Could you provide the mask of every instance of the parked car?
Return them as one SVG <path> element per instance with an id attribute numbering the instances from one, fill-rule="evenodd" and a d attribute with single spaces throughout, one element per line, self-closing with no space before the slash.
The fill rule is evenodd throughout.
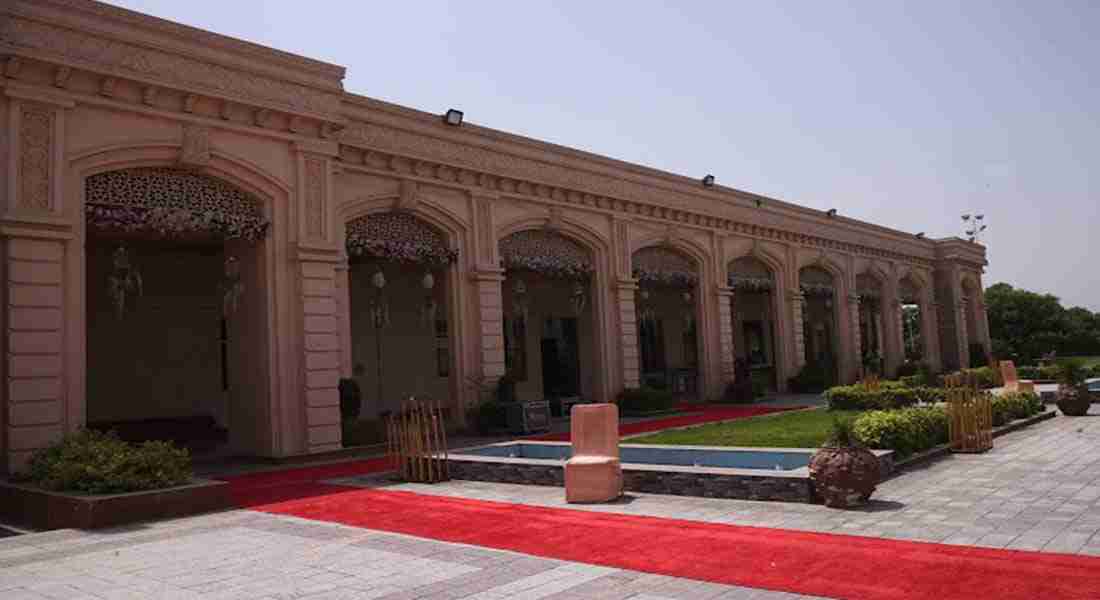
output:
<path id="1" fill-rule="evenodd" d="M 1092 393 L 1100 393 L 1100 378 L 1090 378 L 1085 381 L 1089 392 Z"/>

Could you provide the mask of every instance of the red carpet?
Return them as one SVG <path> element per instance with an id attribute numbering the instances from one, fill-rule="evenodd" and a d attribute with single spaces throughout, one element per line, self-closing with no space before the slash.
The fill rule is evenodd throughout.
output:
<path id="1" fill-rule="evenodd" d="M 680 404 L 677 409 L 693 413 L 662 418 L 636 423 L 620 424 L 620 435 L 630 435 L 653 432 L 665 429 L 688 426 L 720 421 L 739 419 L 785 411 L 806 408 L 802 406 L 788 407 L 764 407 L 697 404 Z M 538 435 L 524 438 L 528 440 L 549 441 L 569 441 L 569 432 Z"/>
<path id="2" fill-rule="evenodd" d="M 262 511 L 459 543 L 516 551 L 526 554 L 714 582 L 838 598 L 876 600 L 924 599 L 933 600 L 1020 600 L 1093 599 L 1100 597 L 1100 558 L 998 550 L 739 526 L 519 505 L 389 491 L 357 489 L 313 483 L 310 496 L 255 507 Z"/>

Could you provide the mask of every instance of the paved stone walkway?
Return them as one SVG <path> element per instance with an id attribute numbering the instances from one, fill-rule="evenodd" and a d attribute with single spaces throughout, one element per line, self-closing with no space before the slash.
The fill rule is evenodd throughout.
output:
<path id="1" fill-rule="evenodd" d="M 807 596 L 721 585 L 556 560 L 250 511 L 228 512 L 92 532 L 65 530 L 0 539 L 0 597 L 5 600 L 176 599 L 334 600 L 355 598 L 404 599 L 426 598 L 501 600 L 505 599 L 604 600 L 721 599 L 788 600 Z M 580 509 L 960 544 L 1100 555 L 1100 415 L 1080 418 L 1061 417 L 997 439 L 995 451 L 984 455 L 954 456 L 882 483 L 873 505 L 862 511 L 836 511 L 821 506 L 643 495 L 609 506 L 570 506 Z M 397 490 L 564 507 L 562 489 L 452 481 L 434 486 L 392 485 Z M 350 482 L 359 485 L 390 485 L 364 477 Z"/>
<path id="2" fill-rule="evenodd" d="M 1058 417 L 996 439 L 994 452 L 977 455 L 953 455 L 881 483 L 869 507 L 845 512 L 818 505 L 667 496 L 632 493 L 623 501 L 609 505 L 567 505 L 561 488 L 460 481 L 433 485 L 393 484 L 367 477 L 335 481 L 340 483 L 488 500 L 606 512 L 612 512 L 725 523 L 991 547 L 1100 555 L 1100 405 L 1096 405 L 1089 417 Z"/>
<path id="3" fill-rule="evenodd" d="M 534 557 L 503 551 L 435 541 L 289 517 L 242 511 L 233 511 L 146 525 L 93 532 L 65 530 L 0 539 L 0 598 L 7 600 L 199 600 L 340 600 L 363 599 L 395 600 L 432 599 L 495 600 L 671 600 L 807 600 L 812 597 L 744 588 Z"/>

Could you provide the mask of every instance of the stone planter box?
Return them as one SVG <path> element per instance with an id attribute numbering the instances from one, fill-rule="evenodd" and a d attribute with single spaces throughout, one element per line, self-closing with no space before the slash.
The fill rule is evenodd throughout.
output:
<path id="1" fill-rule="evenodd" d="M 41 530 L 70 528 L 91 529 L 121 525 L 136 522 L 172 518 L 225 509 L 233 506 L 228 484 L 220 481 L 194 480 L 190 484 L 166 489 L 117 494 L 91 495 L 48 491 L 31 486 L 0 482 L 0 515 L 14 523 Z"/>

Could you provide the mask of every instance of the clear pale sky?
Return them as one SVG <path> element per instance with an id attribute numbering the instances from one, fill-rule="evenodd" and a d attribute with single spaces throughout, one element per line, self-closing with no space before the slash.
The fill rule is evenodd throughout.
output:
<path id="1" fill-rule="evenodd" d="M 962 236 L 961 213 L 985 213 L 990 264 L 984 279 L 1057 295 L 1067 304 L 1100 307 L 1100 2 L 1015 1 L 705 2 L 628 0 L 482 1 L 386 1 L 112 0 L 113 4 L 348 67 L 346 90 L 432 112 L 460 107 L 472 122 L 690 176 L 713 173 L 721 184 L 913 232 L 926 231 L 929 237 Z"/>

